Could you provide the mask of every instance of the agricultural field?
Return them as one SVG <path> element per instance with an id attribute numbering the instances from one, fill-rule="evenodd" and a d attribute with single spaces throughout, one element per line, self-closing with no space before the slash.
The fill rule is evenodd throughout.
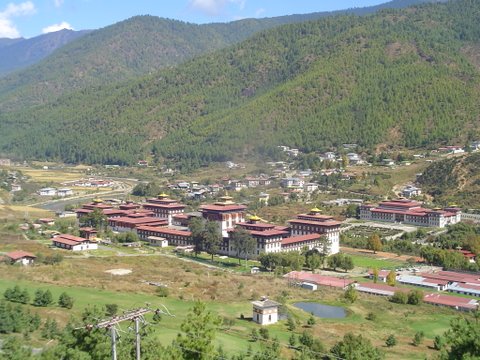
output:
<path id="1" fill-rule="evenodd" d="M 357 225 L 359 226 L 354 226 L 349 229 L 345 231 L 345 235 L 349 236 L 354 238 L 359 237 L 367 238 L 376 233 L 382 238 L 385 238 L 397 235 L 404 232 L 401 230 L 394 229 L 382 227 L 365 226 Z"/>

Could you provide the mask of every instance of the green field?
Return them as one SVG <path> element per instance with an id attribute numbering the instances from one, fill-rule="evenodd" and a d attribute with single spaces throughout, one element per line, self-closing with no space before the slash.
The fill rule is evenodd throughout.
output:
<path id="1" fill-rule="evenodd" d="M 352 257 L 355 266 L 358 267 L 368 269 L 376 268 L 379 269 L 392 269 L 403 266 L 406 263 L 398 260 L 390 259 L 384 259 L 378 258 L 371 256 L 365 255 L 347 254 Z"/>

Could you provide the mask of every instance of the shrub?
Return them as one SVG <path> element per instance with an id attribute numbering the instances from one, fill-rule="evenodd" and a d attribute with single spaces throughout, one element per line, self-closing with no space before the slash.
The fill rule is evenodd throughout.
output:
<path id="1" fill-rule="evenodd" d="M 408 300 L 408 294 L 405 293 L 400 291 L 396 291 L 392 297 L 390 299 L 392 302 L 400 304 L 407 304 Z"/>
<path id="2" fill-rule="evenodd" d="M 65 308 L 70 309 L 73 307 L 74 299 L 66 293 L 64 291 L 59 297 L 58 303 L 60 307 L 64 307 Z"/>
<path id="3" fill-rule="evenodd" d="M 366 319 L 371 321 L 375 321 L 377 317 L 375 313 L 371 312 L 367 314 Z"/>
<path id="4" fill-rule="evenodd" d="M 161 286 L 163 287 L 157 287 L 156 292 L 156 294 L 160 297 L 167 297 L 169 295 L 169 291 L 168 288 Z"/>
<path id="5" fill-rule="evenodd" d="M 113 303 L 111 304 L 106 304 L 105 307 L 105 315 L 109 317 L 111 317 L 117 314 L 118 310 L 118 305 Z"/>
<path id="6" fill-rule="evenodd" d="M 415 305 L 416 305 L 420 304 L 423 300 L 423 292 L 419 290 L 411 290 L 408 295 L 408 304 Z"/>
<path id="7" fill-rule="evenodd" d="M 418 331 L 420 332 L 416 332 L 413 339 L 413 344 L 414 346 L 418 346 L 422 343 L 424 338 L 424 334 L 423 331 Z"/>
<path id="8" fill-rule="evenodd" d="M 392 334 L 388 336 L 385 343 L 387 347 L 392 347 L 396 345 L 397 343 L 396 337 Z"/>

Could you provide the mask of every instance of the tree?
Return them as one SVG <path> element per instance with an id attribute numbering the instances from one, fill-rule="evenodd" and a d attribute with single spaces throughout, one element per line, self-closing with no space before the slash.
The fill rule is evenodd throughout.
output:
<path id="1" fill-rule="evenodd" d="M 386 281 L 389 286 L 395 286 L 396 282 L 396 272 L 393 270 L 391 270 L 387 276 L 387 277 Z"/>
<path id="2" fill-rule="evenodd" d="M 400 304 L 407 304 L 408 302 L 408 296 L 405 292 L 401 291 L 396 291 L 392 297 L 390 299 L 392 302 Z"/>
<path id="3" fill-rule="evenodd" d="M 296 324 L 294 319 L 290 316 L 288 316 L 287 321 L 287 327 L 289 331 L 294 331 L 296 328 Z"/>
<path id="4" fill-rule="evenodd" d="M 264 340 L 268 340 L 270 337 L 270 335 L 268 329 L 264 327 L 262 327 L 261 329 L 260 327 L 259 333 L 260 337 Z"/>
<path id="5" fill-rule="evenodd" d="M 378 349 L 373 346 L 369 340 L 365 338 L 361 335 L 356 336 L 351 333 L 347 333 L 343 338 L 343 339 L 334 345 L 331 350 L 332 355 L 347 360 L 379 360 L 384 359 L 384 354 Z"/>
<path id="6" fill-rule="evenodd" d="M 222 234 L 219 227 L 217 223 L 213 221 L 207 221 L 205 225 L 203 236 L 203 250 L 207 252 L 207 253 L 211 255 L 211 260 L 213 261 L 214 254 L 217 254 L 221 243 L 223 239 Z"/>
<path id="7" fill-rule="evenodd" d="M 349 285 L 344 294 L 344 297 L 348 302 L 353 303 L 357 300 L 358 296 L 358 293 L 354 286 Z"/>
<path id="8" fill-rule="evenodd" d="M 58 326 L 57 322 L 53 319 L 47 318 L 47 319 L 42 329 L 41 334 L 44 339 L 55 339 L 59 334 Z"/>
<path id="9" fill-rule="evenodd" d="M 293 348 L 294 347 L 295 347 L 297 342 L 297 338 L 293 332 L 290 336 L 288 342 L 289 340 L 289 346 Z"/>
<path id="10" fill-rule="evenodd" d="M 111 303 L 113 304 L 106 304 L 105 307 L 105 316 L 110 317 L 111 317 L 117 314 L 118 310 L 118 304 L 117 304 Z"/>
<path id="11" fill-rule="evenodd" d="M 58 303 L 60 307 L 65 307 L 63 308 L 71 309 L 72 308 L 74 303 L 74 299 L 65 292 L 63 292 L 59 297 Z"/>
<path id="12" fill-rule="evenodd" d="M 434 339 L 434 349 L 437 350 L 441 350 L 443 349 L 445 345 L 445 341 L 444 337 L 440 335 L 436 335 Z"/>
<path id="13" fill-rule="evenodd" d="M 108 222 L 106 215 L 104 215 L 101 209 L 95 208 L 94 210 L 80 219 L 82 227 L 83 226 L 87 226 L 95 228 L 97 230 L 102 230 L 106 229 Z"/>
<path id="14" fill-rule="evenodd" d="M 387 338 L 385 342 L 386 346 L 388 347 L 392 347 L 396 345 L 397 344 L 397 340 L 395 336 L 392 334 L 390 334 Z"/>
<path id="15" fill-rule="evenodd" d="M 354 267 L 354 265 L 353 260 L 351 256 L 345 255 L 342 260 L 340 267 L 342 269 L 346 271 L 344 272 L 348 272 L 348 271 L 353 269 Z"/>
<path id="16" fill-rule="evenodd" d="M 423 300 L 423 298 L 424 296 L 422 291 L 414 289 L 415 290 L 411 290 L 408 294 L 408 299 L 407 303 L 412 305 L 416 305 L 420 304 Z"/>
<path id="17" fill-rule="evenodd" d="M 378 282 L 378 278 L 379 274 L 378 268 L 373 268 L 372 275 L 374 284 Z"/>
<path id="18" fill-rule="evenodd" d="M 259 337 L 258 332 L 256 328 L 254 328 L 251 330 L 250 339 L 253 343 L 254 342 L 258 341 Z"/>
<path id="19" fill-rule="evenodd" d="M 191 232 L 194 246 L 194 251 L 195 255 L 198 255 L 202 250 L 203 241 L 203 237 L 205 226 L 205 222 L 203 218 L 197 217 L 193 217 L 189 222 L 189 228 Z"/>
<path id="20" fill-rule="evenodd" d="M 310 268 L 314 273 L 314 270 L 319 268 L 322 260 L 319 254 L 316 251 L 309 254 L 310 253 L 307 253 L 305 262 L 307 267 Z"/>
<path id="21" fill-rule="evenodd" d="M 374 255 L 377 251 L 381 251 L 383 246 L 380 238 L 378 234 L 376 232 L 369 237 L 367 245 L 367 248 L 373 251 L 374 253 Z"/>
<path id="22" fill-rule="evenodd" d="M 32 359 L 32 349 L 26 346 L 16 337 L 8 337 L 1 346 L 0 359 L 5 360 L 27 360 Z"/>
<path id="23" fill-rule="evenodd" d="M 313 316 L 313 312 L 308 319 L 307 321 L 307 325 L 310 327 L 314 326 L 316 324 L 316 320 L 314 314 Z"/>
<path id="24" fill-rule="evenodd" d="M 235 251 L 240 263 L 240 259 L 243 254 L 246 263 L 249 254 L 253 254 L 255 249 L 257 245 L 257 241 L 250 234 L 247 230 L 242 227 L 238 227 L 230 234 L 230 240 L 232 247 Z"/>
<path id="25" fill-rule="evenodd" d="M 476 359 L 480 358 L 480 344 L 478 340 L 480 339 L 480 310 L 477 309 L 473 314 L 473 317 L 459 317 L 451 321 L 450 327 L 444 334 L 444 345 L 440 358 L 442 360 L 471 359 Z"/>
<path id="26" fill-rule="evenodd" d="M 184 359 L 191 359 L 200 360 L 213 358 L 216 352 L 215 350 L 214 341 L 215 335 L 218 328 L 221 323 L 221 319 L 206 309 L 206 304 L 197 301 L 193 307 L 187 315 L 186 319 L 181 325 L 181 329 L 183 333 L 177 335 L 173 345 L 179 347 Z"/>
<path id="27" fill-rule="evenodd" d="M 424 335 L 423 331 L 419 331 L 415 333 L 414 337 L 412 342 L 414 346 L 419 346 L 423 341 L 425 335 Z"/>

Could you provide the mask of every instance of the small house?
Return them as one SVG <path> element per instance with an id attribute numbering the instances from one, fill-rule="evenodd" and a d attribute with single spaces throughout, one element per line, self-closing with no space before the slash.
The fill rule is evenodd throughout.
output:
<path id="1" fill-rule="evenodd" d="M 271 300 L 263 296 L 262 299 L 258 301 L 252 301 L 253 309 L 253 321 L 261 325 L 268 325 L 276 323 L 278 320 L 278 309 L 281 304 Z"/>
<path id="2" fill-rule="evenodd" d="M 57 196 L 62 197 L 70 196 L 74 194 L 73 193 L 72 189 L 68 188 L 59 188 L 57 192 Z"/>
<path id="3" fill-rule="evenodd" d="M 57 190 L 54 188 L 43 188 L 39 190 L 38 193 L 41 196 L 55 196 L 57 194 Z"/>
<path id="4" fill-rule="evenodd" d="M 152 236 L 148 236 L 147 239 L 149 243 L 149 245 L 163 248 L 168 246 L 168 240 L 163 237 Z"/>
<path id="5" fill-rule="evenodd" d="M 26 252 L 21 250 L 19 251 L 15 251 L 5 254 L 5 255 L 10 261 L 13 264 L 31 265 L 35 262 L 36 256 L 28 252 Z"/>

